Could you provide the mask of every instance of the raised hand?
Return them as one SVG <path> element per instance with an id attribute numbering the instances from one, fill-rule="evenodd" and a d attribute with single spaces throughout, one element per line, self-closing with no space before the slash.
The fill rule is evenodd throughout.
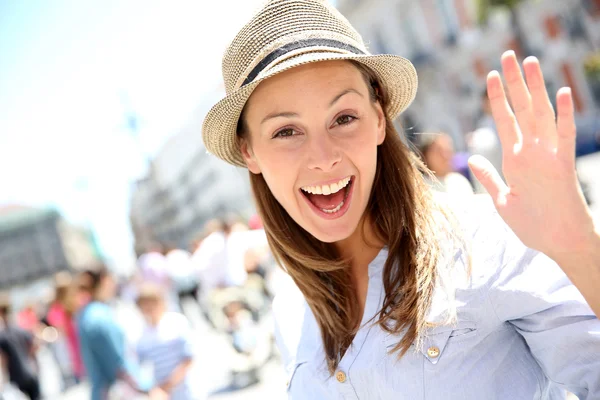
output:
<path id="1" fill-rule="evenodd" d="M 506 185 L 492 165 L 481 156 L 473 156 L 469 161 L 471 169 L 490 194 L 499 213 L 525 245 L 542 252 L 556 260 L 563 259 L 570 254 L 586 250 L 594 233 L 594 223 L 578 183 L 575 168 L 575 139 L 576 133 L 573 102 L 570 88 L 561 88 L 556 95 L 557 118 L 548 96 L 539 62 L 534 56 L 524 60 L 525 81 L 514 52 L 508 51 L 502 55 L 502 68 L 512 105 L 512 109 L 508 102 L 500 74 L 494 70 L 487 77 L 488 95 L 503 150 L 503 169 Z"/>

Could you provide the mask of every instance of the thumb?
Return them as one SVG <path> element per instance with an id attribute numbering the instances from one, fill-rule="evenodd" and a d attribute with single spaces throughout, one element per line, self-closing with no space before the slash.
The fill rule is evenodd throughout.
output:
<path id="1" fill-rule="evenodd" d="M 471 170 L 479 181 L 485 188 L 496 204 L 503 204 L 508 188 L 493 165 L 484 157 L 479 155 L 474 155 L 469 158 L 468 163 Z"/>

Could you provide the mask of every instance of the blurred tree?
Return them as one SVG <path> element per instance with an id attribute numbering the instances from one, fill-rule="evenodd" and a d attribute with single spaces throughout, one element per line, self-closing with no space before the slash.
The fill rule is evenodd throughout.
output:
<path id="1" fill-rule="evenodd" d="M 518 48 L 514 49 L 518 56 L 522 57 L 531 53 L 519 21 L 518 14 L 518 6 L 525 1 L 523 0 L 477 0 L 477 5 L 478 19 L 480 24 L 485 25 L 487 22 L 490 14 L 493 9 L 499 7 L 505 8 L 509 11 L 510 15 L 511 28 Z"/>

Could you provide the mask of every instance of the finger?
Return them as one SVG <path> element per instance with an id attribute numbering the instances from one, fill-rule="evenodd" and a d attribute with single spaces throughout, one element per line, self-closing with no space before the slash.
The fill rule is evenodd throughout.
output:
<path id="1" fill-rule="evenodd" d="M 571 89 L 567 87 L 563 87 L 557 93 L 557 109 L 558 113 L 557 124 L 557 156 L 565 162 L 575 165 L 576 128 L 574 116 L 574 108 Z"/>
<path id="2" fill-rule="evenodd" d="M 493 115 L 504 153 L 512 152 L 515 144 L 520 143 L 521 141 L 516 119 L 507 101 L 504 89 L 499 73 L 497 71 L 493 71 L 488 74 L 487 81 L 487 90 Z"/>
<path id="3" fill-rule="evenodd" d="M 518 62 L 515 54 L 513 50 L 503 53 L 501 60 L 503 73 L 506 81 L 513 109 L 520 127 L 520 131 L 526 133 L 535 131 L 535 122 L 533 113 L 531 96 L 524 79 Z"/>
<path id="4" fill-rule="evenodd" d="M 553 149 L 556 145 L 556 127 L 555 114 L 547 92 L 543 76 L 539 62 L 536 57 L 528 57 L 523 64 L 528 85 L 532 100 L 533 110 L 536 125 L 535 136 L 529 139 L 538 139 L 549 144 Z"/>
<path id="5" fill-rule="evenodd" d="M 506 202 L 506 195 L 508 192 L 508 188 L 493 165 L 484 157 L 479 155 L 474 155 L 469 158 L 468 163 L 475 176 L 479 181 L 483 185 L 494 201 L 495 205 L 504 205 Z"/>

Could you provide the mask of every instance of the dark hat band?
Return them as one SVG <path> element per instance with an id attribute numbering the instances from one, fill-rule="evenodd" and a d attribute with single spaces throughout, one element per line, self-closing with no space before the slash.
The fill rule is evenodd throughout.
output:
<path id="1" fill-rule="evenodd" d="M 257 64 L 247 76 L 242 85 L 244 86 L 250 83 L 269 65 L 278 58 L 279 58 L 288 53 L 302 48 L 315 47 L 326 47 L 342 49 L 355 54 L 365 54 L 363 51 L 351 45 L 334 39 L 313 38 L 295 41 L 278 48 L 270 53 Z"/>

